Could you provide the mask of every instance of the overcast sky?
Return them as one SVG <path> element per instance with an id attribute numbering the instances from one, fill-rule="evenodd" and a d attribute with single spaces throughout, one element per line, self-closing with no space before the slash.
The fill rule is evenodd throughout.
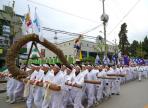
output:
<path id="1" fill-rule="evenodd" d="M 71 32 L 80 33 L 82 33 L 101 24 L 100 17 L 102 13 L 102 1 L 100 0 L 15 0 L 15 10 L 17 14 L 19 14 L 24 15 L 27 11 L 27 7 L 28 3 L 30 5 L 32 17 L 33 17 L 34 13 L 34 8 L 37 7 L 37 12 L 39 17 L 42 22 L 42 26 L 49 27 L 55 29 L 63 30 Z M 116 38 L 118 41 L 118 32 L 119 34 L 121 24 L 125 22 L 127 23 L 128 34 L 128 38 L 131 43 L 134 40 L 143 40 L 143 39 L 147 34 L 148 36 L 148 0 L 105 0 L 105 11 L 109 16 L 109 21 L 107 25 L 107 39 L 111 41 L 115 40 Z M 101 25 L 100 27 L 93 31 L 87 34 L 93 36 L 102 35 L 104 34 L 99 31 L 103 31 L 103 26 Z M 0 0 L 0 6 L 2 10 L 2 5 L 8 5 L 12 3 L 12 0 Z M 47 39 L 53 39 L 54 35 L 48 32 L 44 32 L 45 35 Z M 64 38 L 69 39 L 72 37 L 68 36 L 63 38 L 61 38 L 59 33 L 58 35 L 61 39 Z M 36 3 L 40 3 L 40 5 L 38 4 Z M 46 35 L 49 34 L 51 35 Z"/>

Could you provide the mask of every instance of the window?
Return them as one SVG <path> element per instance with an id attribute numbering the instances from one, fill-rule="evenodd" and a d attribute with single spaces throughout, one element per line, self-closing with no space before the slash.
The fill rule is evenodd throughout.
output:
<path id="1" fill-rule="evenodd" d="M 8 44 L 9 41 L 8 40 L 4 40 L 4 43 L 7 44 Z"/>
<path id="2" fill-rule="evenodd" d="M 0 35 L 2 35 L 2 30 L 3 32 L 2 28 L 2 24 L 3 26 L 2 21 L 1 19 L 0 21 Z"/>
<path id="3" fill-rule="evenodd" d="M 0 44 L 3 44 L 3 40 L 1 38 L 0 40 Z"/>
<path id="4" fill-rule="evenodd" d="M 0 19 L 0 35 L 4 34 L 3 33 L 3 26 L 5 25 L 6 26 L 10 26 L 10 21 L 6 20 Z"/>

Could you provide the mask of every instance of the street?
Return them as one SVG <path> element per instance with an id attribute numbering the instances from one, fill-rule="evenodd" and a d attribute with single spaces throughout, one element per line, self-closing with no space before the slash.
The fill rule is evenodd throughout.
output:
<path id="1" fill-rule="evenodd" d="M 117 96 L 117 95 L 111 97 L 109 100 L 105 101 L 96 107 L 97 108 L 148 108 L 148 78 L 147 80 L 143 80 L 140 82 L 136 80 L 137 81 L 133 81 L 121 86 L 121 94 Z M 6 97 L 5 96 L 6 94 L 5 93 L 1 93 L 0 96 L 0 102 L 1 108 L 25 108 L 25 104 L 24 102 L 20 102 L 16 104 L 9 104 L 5 102 Z"/>

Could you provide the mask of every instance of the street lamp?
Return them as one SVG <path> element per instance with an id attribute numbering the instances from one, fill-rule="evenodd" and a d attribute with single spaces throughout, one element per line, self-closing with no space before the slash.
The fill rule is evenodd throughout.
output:
<path id="1" fill-rule="evenodd" d="M 104 29 L 104 38 L 105 50 L 105 54 L 104 54 L 107 58 L 107 51 L 106 38 L 106 25 L 109 19 L 109 17 L 105 12 L 105 8 L 104 4 L 105 0 L 102 0 L 103 8 L 103 14 L 101 16 L 101 21 L 103 21 Z"/>
<path id="2" fill-rule="evenodd" d="M 57 33 L 56 31 L 55 34 L 54 39 L 56 45 L 57 43 L 57 38 L 58 40 Z"/>

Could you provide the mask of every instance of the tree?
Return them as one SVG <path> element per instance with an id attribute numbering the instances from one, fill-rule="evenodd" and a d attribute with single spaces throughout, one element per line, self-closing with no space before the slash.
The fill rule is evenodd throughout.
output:
<path id="1" fill-rule="evenodd" d="M 147 58 L 148 58 L 148 40 L 147 35 L 144 39 L 144 41 L 142 43 L 142 49 L 145 53 L 144 57 Z"/>
<path id="2" fill-rule="evenodd" d="M 127 34 L 127 25 L 128 24 L 124 23 L 121 25 L 121 29 L 118 35 L 119 37 L 119 47 L 121 50 L 121 51 L 123 54 L 128 53 L 127 50 L 129 44 Z"/>
<path id="3" fill-rule="evenodd" d="M 138 41 L 134 40 L 130 46 L 129 51 L 130 49 L 130 54 L 132 57 L 136 57 L 137 55 L 136 49 L 140 46 L 139 45 Z"/>
<path id="4" fill-rule="evenodd" d="M 142 57 L 143 58 L 145 54 L 145 51 L 142 50 L 142 42 L 140 40 L 138 47 L 136 49 L 136 53 L 137 57 Z"/>
<path id="5" fill-rule="evenodd" d="M 95 47 L 96 52 L 97 50 L 97 55 L 99 55 L 101 61 L 103 61 L 103 60 L 105 49 L 104 39 L 100 36 L 97 37 L 98 41 L 97 39 L 97 45 Z M 106 49 L 108 52 L 108 45 L 106 43 Z"/>

